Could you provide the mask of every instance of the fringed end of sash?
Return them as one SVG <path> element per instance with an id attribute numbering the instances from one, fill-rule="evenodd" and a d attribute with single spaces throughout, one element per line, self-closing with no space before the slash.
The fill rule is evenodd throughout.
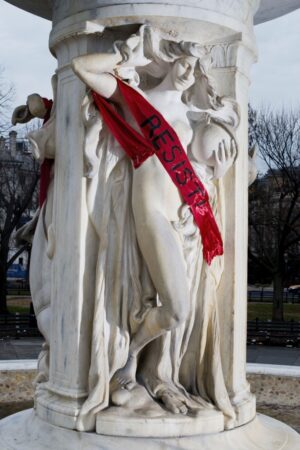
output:
<path id="1" fill-rule="evenodd" d="M 210 265 L 214 257 L 223 255 L 223 244 L 221 235 L 210 207 L 208 203 L 200 206 L 196 206 L 192 205 L 191 208 L 195 221 L 199 228 L 202 240 L 203 250 L 203 255 L 206 262 Z"/>
<path id="2" fill-rule="evenodd" d="M 224 252 L 223 249 L 223 244 L 221 239 L 221 242 L 217 241 L 215 236 L 213 234 L 209 241 L 205 245 L 203 241 L 203 254 L 204 258 L 208 265 L 210 265 L 215 256 L 222 256 Z"/>

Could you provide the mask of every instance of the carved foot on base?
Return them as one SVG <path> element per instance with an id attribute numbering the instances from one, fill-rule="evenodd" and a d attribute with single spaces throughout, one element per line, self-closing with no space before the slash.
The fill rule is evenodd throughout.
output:
<path id="1" fill-rule="evenodd" d="M 136 379 L 137 361 L 137 357 L 133 355 L 130 354 L 128 358 L 127 362 L 123 368 L 118 370 L 114 375 L 113 379 L 113 383 L 117 383 L 122 387 L 128 390 L 132 390 L 136 385 Z"/>
<path id="2" fill-rule="evenodd" d="M 194 417 L 198 416 L 204 409 L 209 410 L 213 410 L 216 408 L 211 404 L 204 400 L 199 398 L 195 401 L 188 396 L 188 394 L 184 395 L 179 389 L 174 390 L 167 386 L 164 387 L 159 389 L 156 394 L 156 398 L 162 403 L 166 410 L 171 412 L 175 414 L 181 414 L 188 415 Z"/>
<path id="3" fill-rule="evenodd" d="M 180 413 L 185 415 L 188 414 L 189 410 L 188 406 L 184 400 L 185 399 L 181 398 L 176 394 L 169 389 L 164 389 L 158 393 L 157 397 L 163 404 L 166 409 L 171 412 L 175 414 L 180 414 Z"/>
<path id="4" fill-rule="evenodd" d="M 110 399 L 112 407 L 116 406 L 120 408 L 119 410 L 119 414 L 122 414 L 121 410 L 126 409 L 127 413 L 127 417 L 131 414 L 135 415 L 135 416 L 140 414 L 146 417 L 156 417 L 161 416 L 164 412 L 160 405 L 150 396 L 145 387 L 138 384 L 136 384 L 134 388 L 129 391 L 128 389 L 119 387 L 111 393 L 111 397 Z"/>

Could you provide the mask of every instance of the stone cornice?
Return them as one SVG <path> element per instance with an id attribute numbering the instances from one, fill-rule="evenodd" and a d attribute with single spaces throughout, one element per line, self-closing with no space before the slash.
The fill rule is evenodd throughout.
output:
<path id="1" fill-rule="evenodd" d="M 299 8 L 300 6 L 300 0 L 285 0 L 284 2 L 281 0 L 262 0 L 254 19 L 254 23 L 257 24 L 267 21 L 291 12 Z M 34 14 L 49 20 L 52 20 L 53 14 L 53 0 L 45 0 L 41 1 L 31 0 L 4 0 L 9 3 Z M 168 1 L 166 2 L 160 1 L 160 3 L 166 4 L 181 4 L 193 6 L 197 5 L 202 6 L 201 4 L 208 0 L 201 1 L 197 0 L 189 0 L 184 2 L 182 1 Z M 112 4 L 112 2 L 104 0 L 98 3 L 105 5 Z M 113 4 L 119 4 L 126 3 L 121 1 L 115 1 Z M 69 0 L 66 0 L 62 3 L 69 4 Z M 159 3 L 159 2 L 154 0 L 150 3 Z M 229 3 L 231 4 L 235 3 L 234 1 Z M 257 1 L 254 0 L 253 4 Z M 77 1 L 72 3 L 78 3 Z"/>

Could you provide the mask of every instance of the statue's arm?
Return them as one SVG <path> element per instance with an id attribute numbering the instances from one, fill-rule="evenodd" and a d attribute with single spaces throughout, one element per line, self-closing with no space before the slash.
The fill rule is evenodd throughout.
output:
<path id="1" fill-rule="evenodd" d="M 11 121 L 13 125 L 27 123 L 32 119 L 37 118 L 44 119 L 48 112 L 43 99 L 39 94 L 32 94 L 28 96 L 26 105 L 22 105 L 15 108 L 13 112 Z"/>
<path id="2" fill-rule="evenodd" d="M 111 54 L 91 54 L 77 57 L 72 60 L 72 67 L 77 76 L 87 85 L 103 97 L 112 99 L 117 90 L 117 83 L 115 78 L 110 74 L 121 61 L 123 57 L 118 53 Z"/>

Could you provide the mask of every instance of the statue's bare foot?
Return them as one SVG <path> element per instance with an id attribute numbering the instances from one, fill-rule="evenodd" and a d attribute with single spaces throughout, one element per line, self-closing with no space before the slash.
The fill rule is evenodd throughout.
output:
<path id="1" fill-rule="evenodd" d="M 164 405 L 166 409 L 175 414 L 184 414 L 184 415 L 188 414 L 189 410 L 184 400 L 181 396 L 176 394 L 176 393 L 169 389 L 165 389 L 161 391 L 160 391 L 158 395 L 159 398 Z"/>
<path id="2" fill-rule="evenodd" d="M 114 377 L 120 385 L 124 388 L 128 390 L 132 390 L 136 384 L 137 357 L 135 355 L 129 354 L 129 356 L 127 362 L 123 368 L 118 370 L 115 374 Z"/>

